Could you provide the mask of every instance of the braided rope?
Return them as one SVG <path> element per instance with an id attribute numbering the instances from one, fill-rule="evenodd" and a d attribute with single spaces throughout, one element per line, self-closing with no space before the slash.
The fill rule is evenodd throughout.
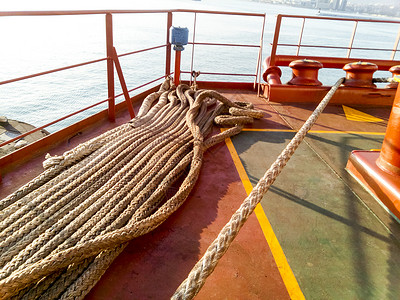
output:
<path id="1" fill-rule="evenodd" d="M 344 79 L 342 78 L 336 82 L 301 128 L 260 180 L 249 195 L 243 202 L 239 209 L 233 215 L 229 221 L 220 232 L 218 236 L 208 248 L 202 258 L 198 261 L 189 274 L 187 278 L 183 281 L 174 294 L 171 299 L 191 299 L 198 293 L 205 282 L 208 276 L 212 273 L 220 259 L 225 253 L 239 232 L 239 231 L 269 188 L 273 183 L 315 122 L 334 94 Z"/>
<path id="2" fill-rule="evenodd" d="M 125 247 L 127 242 L 154 229 L 180 207 L 192 189 L 199 175 L 204 150 L 241 131 L 243 123 L 236 121 L 233 128 L 206 139 L 213 122 L 224 106 L 237 108 L 243 117 L 250 108 L 245 104 L 236 104 L 214 91 L 196 91 L 185 85 L 179 85 L 176 89 L 168 77 L 158 91 L 146 97 L 138 116 L 129 122 L 103 134 L 59 156 L 47 156 L 44 163 L 45 171 L 31 182 L 0 202 L 0 298 L 36 299 L 81 298 L 91 289 L 114 259 Z M 166 200 L 168 189 L 185 173 L 183 181 L 174 195 Z"/>

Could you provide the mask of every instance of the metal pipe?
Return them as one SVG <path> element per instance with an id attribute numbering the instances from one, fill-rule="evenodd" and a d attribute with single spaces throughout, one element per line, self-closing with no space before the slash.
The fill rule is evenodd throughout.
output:
<path id="1" fill-rule="evenodd" d="M 118 55 L 118 57 L 121 57 L 135 54 L 148 51 L 157 49 L 162 48 L 168 46 L 165 44 L 163 45 L 162 45 L 146 48 L 134 51 L 121 54 Z"/>
<path id="2" fill-rule="evenodd" d="M 113 56 L 113 33 L 112 20 L 112 16 L 109 12 L 106 16 L 106 40 L 107 62 L 107 74 L 108 94 L 109 104 L 108 108 L 109 120 L 111 122 L 115 122 L 115 97 L 114 74 L 114 68 L 112 56 Z"/>
<path id="3" fill-rule="evenodd" d="M 172 26 L 173 17 L 172 12 L 168 12 L 167 15 L 167 24 L 166 43 L 166 49 L 165 76 L 167 76 L 171 74 L 171 52 L 170 33 L 170 29 Z"/>
<path id="4" fill-rule="evenodd" d="M 155 82 L 161 79 L 165 78 L 165 76 L 160 76 L 162 77 L 159 77 L 153 80 L 148 82 L 136 87 L 129 90 L 127 91 L 130 92 L 131 92 L 143 87 L 150 84 Z M 122 95 L 122 94 L 122 93 L 116 96 L 117 97 Z"/>
<path id="5" fill-rule="evenodd" d="M 39 127 L 37 127 L 14 138 L 8 140 L 0 144 L 0 147 L 2 147 L 13 142 L 31 134 L 59 122 L 77 114 L 106 102 L 110 99 L 106 99 L 99 102 L 67 115 L 60 118 L 44 125 Z"/>
<path id="6" fill-rule="evenodd" d="M 307 16 L 307 19 L 329 20 L 349 21 L 353 21 L 371 23 L 385 23 L 400 24 L 400 21 L 384 20 L 364 19 L 351 18 L 333 17 L 325 17 L 311 16 Z M 277 16 L 281 16 L 283 18 L 304 18 L 304 15 L 291 15 L 281 14 Z"/>
<path id="7" fill-rule="evenodd" d="M 230 15 L 264 17 L 264 14 L 256 13 L 229 12 L 225 11 L 194 10 L 192 9 L 174 9 L 170 10 L 166 9 L 167 10 L 77 10 L 55 11 L 4 11 L 0 12 L 0 17 L 5 16 L 48 16 L 71 15 L 83 15 L 106 14 L 134 14 L 155 13 L 169 13 L 180 12 L 195 13 L 193 12 L 208 14 Z"/>
<path id="8" fill-rule="evenodd" d="M 400 27 L 398 33 L 396 40 L 394 44 L 393 50 L 392 51 L 391 60 L 394 60 L 397 50 L 400 39 Z"/>
<path id="9" fill-rule="evenodd" d="M 254 77 L 257 75 L 253 74 L 247 74 L 231 73 L 226 73 L 210 72 L 201 72 L 201 74 L 208 75 L 221 75 L 238 76 L 250 76 Z M 189 74 L 192 72 L 186 71 L 180 71 L 180 73 Z"/>
<path id="10" fill-rule="evenodd" d="M 193 32 L 192 41 L 192 45 L 191 62 L 191 67 L 190 71 L 192 75 L 193 72 L 194 56 L 195 41 L 196 27 L 197 13 L 195 13 L 194 16 Z M 192 76 L 190 76 L 190 86 L 192 83 Z"/>
<path id="11" fill-rule="evenodd" d="M 301 45 L 302 38 L 304 30 L 305 22 L 306 18 L 303 18 L 302 26 L 301 29 L 298 42 L 297 47 L 296 55 L 298 56 L 299 54 L 300 49 Z"/>
<path id="12" fill-rule="evenodd" d="M 350 43 L 348 48 L 348 52 L 346 58 L 349 58 L 350 56 L 350 55 L 352 48 L 356 32 L 358 24 L 358 21 L 355 21 L 355 23 L 351 38 Z"/>
<path id="13" fill-rule="evenodd" d="M 282 15 L 277 15 L 277 18 L 275 27 L 275 31 L 273 41 L 270 58 L 270 66 L 274 66 L 275 64 L 275 59 L 278 43 L 281 25 L 282 19 Z"/>
<path id="14" fill-rule="evenodd" d="M 77 64 L 64 67 L 50 70 L 25 76 L 20 77 L 8 80 L 2 81 L 1 80 L 0 85 L 6 84 L 19 81 L 36 77 L 61 71 L 74 68 L 99 62 L 107 60 L 107 58 L 101 58 L 103 59 L 99 59 L 82 63 Z"/>
<path id="15" fill-rule="evenodd" d="M 117 72 L 120 82 L 121 87 L 124 95 L 126 104 L 131 118 L 134 118 L 135 116 L 134 110 L 133 107 L 126 84 L 122 71 L 122 70 L 118 57 L 115 47 L 113 47 L 113 58 L 114 62 Z"/>
<path id="16" fill-rule="evenodd" d="M 227 46 L 244 47 L 252 47 L 257 48 L 260 46 L 258 45 L 240 44 L 236 44 L 222 43 L 214 43 L 198 42 L 194 43 L 192 42 L 188 42 L 189 45 L 195 44 L 198 45 L 218 46 Z"/>
<path id="17" fill-rule="evenodd" d="M 313 48 L 332 49 L 349 49 L 349 47 L 339 46 L 334 46 L 314 45 L 310 45 L 302 44 L 301 47 L 306 48 L 304 47 Z M 380 51 L 393 51 L 393 49 L 385 48 L 378 48 L 358 47 L 353 47 L 350 49 L 355 50 L 361 50 Z M 296 47 L 299 45 L 295 44 L 279 43 L 276 45 L 279 46 Z"/>
<path id="18" fill-rule="evenodd" d="M 44 125 L 39 127 L 37 127 L 27 132 L 16 137 L 6 141 L 0 144 L 0 147 L 4 146 L 28 135 L 48 127 L 54 124 L 85 111 L 104 103 L 109 101 L 109 99 L 106 99 L 79 110 L 62 117 Z M 131 92 L 141 88 L 164 78 L 164 75 L 153 80 L 136 87 L 129 90 L 127 92 Z M 115 96 L 115 98 L 117 98 L 125 94 L 121 93 Z"/>
<path id="19" fill-rule="evenodd" d="M 254 81 L 253 88 L 255 88 L 255 86 L 257 83 L 257 78 L 258 80 L 258 87 L 257 96 L 261 95 L 260 94 L 260 90 L 261 72 L 262 57 L 263 43 L 263 39 L 264 35 L 266 18 L 266 14 L 265 14 L 263 19 L 261 31 L 260 40 L 259 52 L 258 54 L 256 70 L 256 75 Z"/>
<path id="20" fill-rule="evenodd" d="M 181 51 L 176 50 L 175 53 L 175 65 L 174 78 L 174 82 L 175 86 L 178 86 L 180 82 L 180 76 L 181 72 L 180 68 L 181 60 Z"/>

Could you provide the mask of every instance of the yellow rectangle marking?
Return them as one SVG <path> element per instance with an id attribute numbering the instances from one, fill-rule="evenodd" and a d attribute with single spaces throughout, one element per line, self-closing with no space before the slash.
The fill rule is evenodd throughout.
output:
<path id="1" fill-rule="evenodd" d="M 255 207 L 255 213 L 264 235 L 266 239 L 279 271 L 286 288 L 291 299 L 305 299 L 305 298 L 291 269 L 288 263 L 285 255 L 274 232 L 270 223 L 260 203 Z M 225 141 L 237 170 L 246 192 L 248 196 L 253 188 L 242 163 L 230 138 L 227 138 Z"/>

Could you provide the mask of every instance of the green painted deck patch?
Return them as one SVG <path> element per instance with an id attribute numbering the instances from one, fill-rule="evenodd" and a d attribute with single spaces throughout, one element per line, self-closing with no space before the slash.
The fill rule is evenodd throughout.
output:
<path id="1" fill-rule="evenodd" d="M 346 134 L 327 134 L 320 133 L 310 135 L 299 148 L 262 201 L 262 205 L 304 294 L 307 299 L 391 299 L 400 297 L 400 247 L 397 241 L 381 223 L 357 197 L 346 182 L 347 178 L 344 172 L 332 171 L 344 169 L 349 150 L 380 144 L 382 137 Z M 294 135 L 290 132 L 246 132 L 233 138 L 233 143 L 240 157 L 252 184 L 256 183 Z"/>

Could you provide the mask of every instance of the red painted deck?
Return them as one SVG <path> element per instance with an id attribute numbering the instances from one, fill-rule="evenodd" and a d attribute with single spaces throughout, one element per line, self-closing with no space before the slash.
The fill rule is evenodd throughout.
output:
<path id="1" fill-rule="evenodd" d="M 148 235 L 131 242 L 88 296 L 88 299 L 109 299 L 113 298 L 128 299 L 132 297 L 136 299 L 168 299 L 179 285 L 186 277 L 188 273 L 229 219 L 231 215 L 240 205 L 246 194 L 226 146 L 218 145 L 208 151 L 205 157 L 203 168 L 196 187 L 190 197 L 174 216 L 153 232 Z M 289 299 L 281 278 L 257 220 L 253 214 L 243 229 L 199 294 L 197 299 L 222 299 L 228 295 L 230 299 L 268 299 L 272 294 L 274 299 Z"/>

